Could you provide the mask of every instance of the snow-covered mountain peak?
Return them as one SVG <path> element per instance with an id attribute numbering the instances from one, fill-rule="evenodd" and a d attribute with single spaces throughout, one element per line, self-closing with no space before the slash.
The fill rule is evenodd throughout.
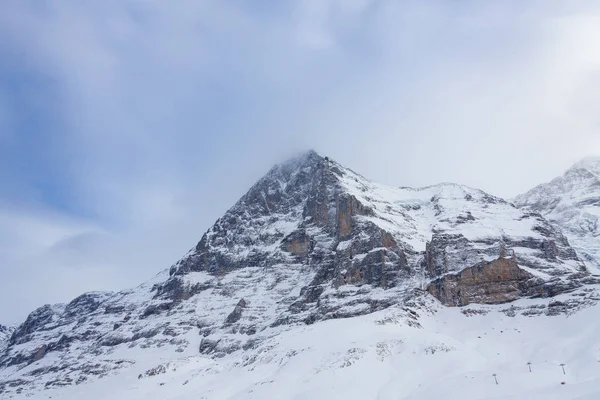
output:
<path id="1" fill-rule="evenodd" d="M 552 210 L 560 211 L 569 208 L 577 207 L 591 203 L 595 203 L 596 200 L 600 199 L 600 158 L 590 157 L 582 160 L 578 162 L 571 167 L 561 176 L 555 178 L 550 182 L 539 185 L 525 193 L 515 197 L 514 202 L 517 206 L 529 208 L 546 213 Z"/>
<path id="2" fill-rule="evenodd" d="M 292 174 L 298 173 L 307 168 L 314 167 L 323 161 L 323 158 L 315 150 L 306 150 L 308 151 L 301 152 L 290 158 L 282 162 L 275 164 L 259 182 L 266 179 L 288 179 Z"/>
<path id="3" fill-rule="evenodd" d="M 252 368 L 297 354 L 290 350 L 279 358 L 278 337 L 284 333 L 297 334 L 303 326 L 319 324 L 326 320 L 364 316 L 396 306 L 411 326 L 419 326 L 417 314 L 441 307 L 434 299 L 447 306 L 502 303 L 525 298 L 541 298 L 564 294 L 571 303 L 546 311 L 550 313 L 568 312 L 592 301 L 592 292 L 572 294 L 590 283 L 588 271 L 564 236 L 539 214 L 522 209 L 478 189 L 447 183 L 421 188 L 394 187 L 375 183 L 333 160 L 310 151 L 273 167 L 250 190 L 205 232 L 196 246 L 168 269 L 139 287 L 115 293 L 94 292 L 83 294 L 67 304 L 39 307 L 0 345 L 0 394 L 34 393 L 37 389 L 82 384 L 132 368 L 143 379 L 171 367 L 152 365 L 157 360 L 196 360 L 201 366 L 198 374 L 218 374 L 224 370 Z"/>
<path id="4" fill-rule="evenodd" d="M 600 157 L 586 157 L 573 165 L 570 169 L 571 170 L 579 169 L 583 169 L 588 171 L 600 177 Z"/>
<path id="5" fill-rule="evenodd" d="M 523 209 L 538 212 L 561 229 L 591 271 L 595 273 L 600 273 L 600 157 L 590 157 L 582 160 L 572 166 L 561 176 L 554 179 L 550 182 L 538 186 L 514 199 L 514 204 Z"/>

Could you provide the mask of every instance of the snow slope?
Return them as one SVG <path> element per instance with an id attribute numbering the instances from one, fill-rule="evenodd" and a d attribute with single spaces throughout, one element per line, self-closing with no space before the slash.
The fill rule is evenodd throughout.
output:
<path id="1" fill-rule="evenodd" d="M 556 316 L 512 314 L 511 310 L 522 308 L 532 310 L 550 305 L 548 301 L 521 300 L 510 306 L 469 306 L 461 309 L 440 307 L 430 299 L 422 299 L 405 307 L 398 306 L 360 317 L 327 321 L 312 325 L 290 327 L 245 355 L 233 354 L 217 359 L 197 355 L 175 358 L 159 349 L 143 350 L 138 349 L 124 350 L 122 356 L 142 360 L 130 369 L 87 385 L 56 388 L 32 394 L 31 399 L 62 398 L 100 400 L 172 399 L 177 400 L 310 399 L 349 400 L 378 399 L 382 400 L 446 398 L 451 399 L 565 399 L 596 400 L 600 394 L 600 306 L 590 307 L 573 314 Z M 146 368 L 155 367 L 162 362 L 159 374 L 137 378 Z M 561 369 L 564 362 L 566 375 Z"/>

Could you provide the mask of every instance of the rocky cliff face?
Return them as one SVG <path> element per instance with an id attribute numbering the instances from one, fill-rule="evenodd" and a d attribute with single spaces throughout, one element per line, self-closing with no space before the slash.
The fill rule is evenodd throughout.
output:
<path id="1" fill-rule="evenodd" d="M 443 304 L 461 306 L 473 303 L 485 303 L 489 304 L 509 302 L 525 296 L 530 288 L 528 282 L 532 280 L 534 276 L 519 267 L 515 258 L 501 258 L 496 260 L 481 263 L 463 270 L 456 274 L 450 274 L 436 279 L 428 286 L 428 292 L 440 300 Z"/>
<path id="2" fill-rule="evenodd" d="M 520 209 L 504 200 L 465 186 L 448 183 L 419 189 L 386 187 L 370 181 L 334 161 L 310 152 L 273 168 L 204 234 L 196 246 L 172 267 L 137 288 L 116 293 L 87 293 L 64 305 L 46 305 L 33 312 L 12 334 L 0 351 L 0 393 L 10 394 L 46 387 L 80 384 L 134 365 L 144 349 L 152 348 L 170 355 L 220 357 L 252 351 L 290 326 L 371 313 L 398 304 L 409 304 L 428 292 L 447 306 L 461 306 L 471 303 L 500 303 L 523 297 L 543 297 L 576 290 L 590 282 L 589 272 L 565 237 L 538 213 Z"/>
<path id="3" fill-rule="evenodd" d="M 0 325 L 0 354 L 7 347 L 9 338 L 10 338 L 14 329 L 12 328 L 7 327 L 3 325 Z"/>
<path id="4" fill-rule="evenodd" d="M 600 158 L 586 158 L 575 164 L 561 176 L 556 178 L 550 182 L 538 186 L 526 193 L 514 198 L 514 204 L 523 209 L 539 213 L 561 230 L 591 272 L 600 275 Z"/>

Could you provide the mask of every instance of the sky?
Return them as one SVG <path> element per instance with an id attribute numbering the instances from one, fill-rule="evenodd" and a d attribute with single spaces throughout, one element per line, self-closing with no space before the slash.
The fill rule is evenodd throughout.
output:
<path id="1" fill-rule="evenodd" d="M 463 183 L 508 199 L 560 174 L 579 159 L 600 154 L 600 1 L 519 1 L 439 0 L 427 1 L 347 0 L 266 1 L 222 0 L 67 0 L 61 1 L 7 0 L 0 2 L 0 323 L 17 324 L 42 303 L 66 302 L 86 290 L 117 290 L 134 286 L 167 268 L 196 244 L 209 226 L 273 165 L 305 149 L 313 149 L 378 182 L 392 185 L 423 186 L 445 181 Z"/>

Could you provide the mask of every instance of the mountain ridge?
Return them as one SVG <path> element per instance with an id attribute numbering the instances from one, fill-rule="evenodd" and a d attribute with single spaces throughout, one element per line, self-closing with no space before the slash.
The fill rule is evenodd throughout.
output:
<path id="1" fill-rule="evenodd" d="M 0 393 L 11 395 L 30 393 L 41 387 L 52 388 L 81 384 L 144 364 L 135 350 L 154 349 L 166 357 L 181 356 L 216 360 L 231 357 L 243 360 L 271 343 L 282 331 L 327 320 L 363 316 L 394 307 L 404 307 L 403 318 L 418 324 L 412 313 L 430 313 L 432 297 L 447 306 L 466 306 L 470 304 L 499 304 L 517 300 L 565 296 L 561 306 L 519 309 L 521 313 L 557 315 L 594 304 L 595 292 L 585 290 L 596 282 L 565 236 L 537 211 L 518 208 L 504 199 L 459 184 L 442 184 L 419 188 L 393 187 L 374 183 L 348 168 L 311 150 L 275 166 L 206 231 L 198 243 L 171 267 L 136 288 L 115 292 L 88 292 L 65 304 L 40 307 L 13 331 L 0 354 Z"/>
<path id="2" fill-rule="evenodd" d="M 514 199 L 515 204 L 524 209 L 540 213 L 551 222 L 560 228 L 580 254 L 589 269 L 596 274 L 600 274 L 600 157 L 587 157 L 574 164 L 562 176 L 558 177 L 547 183 L 539 185 Z"/>

